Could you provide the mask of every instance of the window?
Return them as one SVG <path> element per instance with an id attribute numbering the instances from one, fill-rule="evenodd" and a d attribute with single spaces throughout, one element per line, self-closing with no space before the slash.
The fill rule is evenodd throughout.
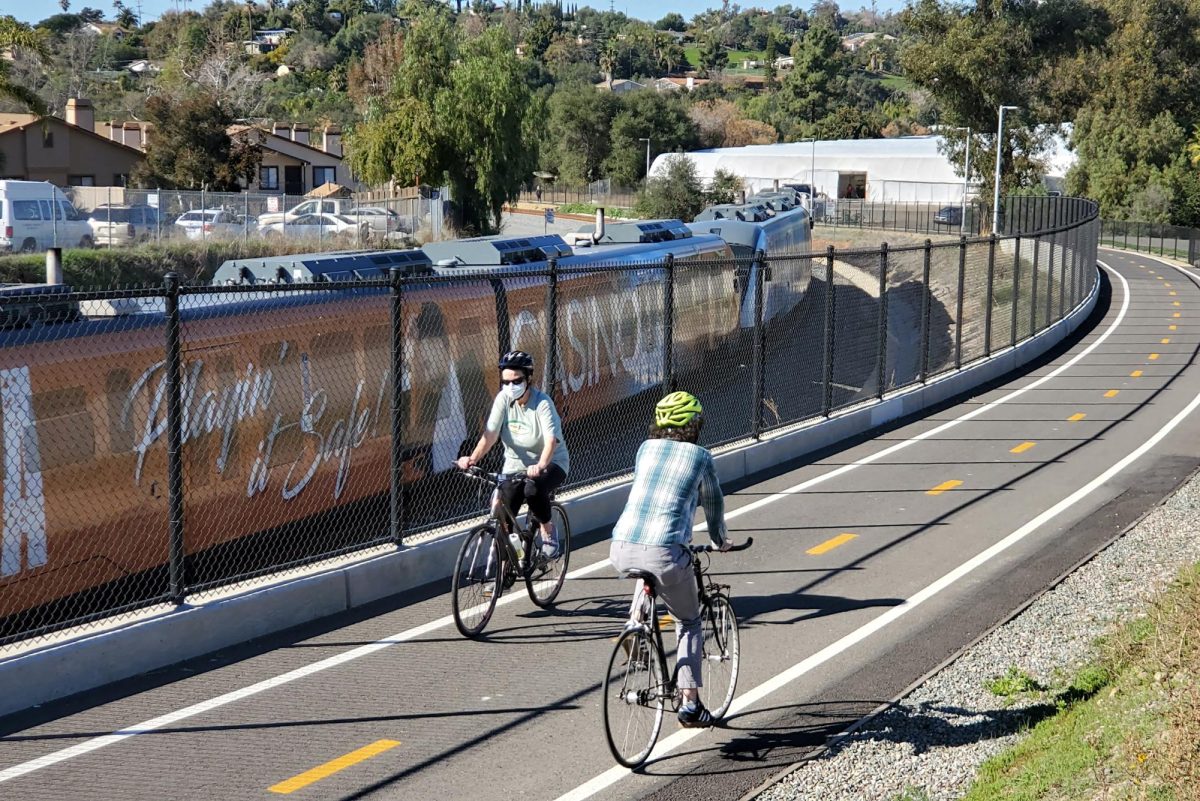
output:
<path id="1" fill-rule="evenodd" d="M 112 186 L 118 186 L 123 187 L 128 185 L 128 174 L 113 173 L 113 177 Z"/>
<path id="2" fill-rule="evenodd" d="M 314 189 L 326 183 L 333 183 L 335 180 L 335 167 L 313 167 L 313 187 Z"/>
<path id="3" fill-rule="evenodd" d="M 279 190 L 279 168 L 276 166 L 261 166 L 259 173 L 259 181 L 260 189 L 267 190 Z"/>
<path id="4" fill-rule="evenodd" d="M 96 186 L 94 175 L 68 175 L 68 185 L 73 186 Z"/>
<path id="5" fill-rule="evenodd" d="M 14 219 L 18 220 L 27 221 L 41 220 L 38 202 L 30 200 L 14 200 L 12 203 Z"/>
<path id="6" fill-rule="evenodd" d="M 54 147 L 54 131 L 45 130 L 43 133 L 43 147 L 48 149 Z"/>

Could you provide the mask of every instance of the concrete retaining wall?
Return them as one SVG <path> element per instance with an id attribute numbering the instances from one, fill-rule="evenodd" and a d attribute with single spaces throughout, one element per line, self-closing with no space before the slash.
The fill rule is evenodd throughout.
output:
<path id="1" fill-rule="evenodd" d="M 0 697 L 0 716 L 72 695 L 350 609 L 449 576 L 464 531 L 400 550 L 356 559 L 311 574 L 286 576 L 251 591 L 159 612 L 150 610 L 133 623 L 56 642 L 0 661 L 0 685 L 11 689 Z M 1078 327 L 1096 306 L 1098 283 L 1084 303 L 1061 322 L 1024 342 L 921 385 L 893 392 L 878 401 L 872 401 L 752 442 L 731 447 L 715 455 L 723 483 L 748 477 L 927 408 L 1000 377 L 1041 356 Z M 584 532 L 613 524 L 622 509 L 630 486 L 626 481 L 564 500 L 575 531 Z"/>

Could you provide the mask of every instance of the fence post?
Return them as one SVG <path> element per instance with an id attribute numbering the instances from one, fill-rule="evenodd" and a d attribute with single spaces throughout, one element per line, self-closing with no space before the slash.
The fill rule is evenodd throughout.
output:
<path id="1" fill-rule="evenodd" d="M 955 368 L 960 370 L 962 363 L 962 344 L 963 322 L 962 318 L 964 306 L 966 260 L 967 246 L 967 239 L 965 235 L 960 235 L 958 275 L 958 292 L 956 312 L 956 334 L 955 357 Z"/>
<path id="2" fill-rule="evenodd" d="M 924 243 L 922 285 L 922 305 L 920 329 L 920 379 L 922 383 L 927 382 L 929 366 L 929 335 L 932 299 L 930 285 L 932 242 L 928 237 Z"/>
<path id="3" fill-rule="evenodd" d="M 1052 237 L 1051 241 L 1048 247 L 1047 262 L 1048 273 L 1046 290 L 1047 294 L 1046 307 L 1046 314 L 1044 320 L 1044 324 L 1048 327 L 1052 319 L 1052 303 L 1054 292 L 1054 276 L 1053 271 L 1055 263 L 1053 241 L 1058 237 Z"/>
<path id="4" fill-rule="evenodd" d="M 753 365 L 752 409 L 751 432 L 754 439 L 760 439 L 762 426 L 762 412 L 764 396 L 765 342 L 765 333 L 763 322 L 764 273 L 767 268 L 764 251 L 758 250 L 754 253 L 751 270 L 755 283 Z"/>
<path id="5" fill-rule="evenodd" d="M 1071 235 L 1071 231 L 1064 231 L 1060 236 L 1060 253 L 1061 257 L 1060 268 L 1059 293 L 1059 313 L 1057 319 L 1061 320 L 1065 315 L 1065 305 L 1066 297 L 1065 292 L 1068 280 L 1067 276 L 1068 270 L 1068 254 Z"/>
<path id="6" fill-rule="evenodd" d="M 993 232 L 989 237 L 989 249 L 987 273 L 984 343 L 984 356 L 991 356 L 992 321 L 994 300 L 994 278 L 996 247 L 996 237 Z"/>
<path id="7" fill-rule="evenodd" d="M 1041 239 L 1039 235 L 1034 235 L 1033 258 L 1033 264 L 1031 276 L 1031 285 L 1030 336 L 1037 334 L 1037 323 L 1036 325 L 1038 305 L 1038 271 Z"/>
<path id="8" fill-rule="evenodd" d="M 168 540 L 168 577 L 170 602 L 178 605 L 183 603 L 186 587 L 184 537 L 184 515 L 182 445 L 182 376 L 180 332 L 181 323 L 179 309 L 179 278 L 177 273 L 171 272 L 164 277 L 166 324 L 165 378 L 167 399 Z"/>
<path id="9" fill-rule="evenodd" d="M 549 275 L 547 289 L 547 326 L 546 361 L 546 393 L 554 399 L 557 380 L 557 291 L 558 271 L 557 258 L 551 257 L 548 262 Z"/>
<path id="10" fill-rule="evenodd" d="M 835 307 L 836 297 L 834 289 L 834 272 L 835 250 L 834 246 L 828 245 L 826 251 L 826 278 L 824 316 L 823 391 L 823 415 L 828 417 L 832 410 L 832 401 L 833 357 L 835 342 Z"/>
<path id="11" fill-rule="evenodd" d="M 244 240 L 247 244 L 249 241 L 249 192 L 243 193 L 244 201 L 243 227 L 244 231 Z"/>
<path id="12" fill-rule="evenodd" d="M 1011 319 L 1010 344 L 1015 347 L 1018 337 L 1017 331 L 1018 319 L 1019 293 L 1020 260 L 1021 246 L 1021 237 L 1018 233 L 1014 240 L 1015 249 L 1014 253 L 1013 274 L 1013 285 Z"/>
<path id="13" fill-rule="evenodd" d="M 673 370 L 673 326 L 674 304 L 674 275 L 675 267 L 673 254 L 667 254 L 664 263 L 666 275 L 664 290 L 664 297 L 663 320 L 664 325 L 663 358 L 663 394 L 665 395 L 675 391 L 676 382 Z"/>
<path id="14" fill-rule="evenodd" d="M 391 354 L 391 436 L 390 535 L 397 548 L 403 547 L 405 510 L 402 479 L 403 469 L 403 425 L 406 415 L 403 388 L 404 339 L 403 316 L 403 274 L 401 268 L 391 268 L 388 273 L 390 290 Z"/>
<path id="15" fill-rule="evenodd" d="M 878 359 L 877 364 L 878 369 L 877 380 L 877 398 L 882 398 L 885 390 L 886 366 L 888 309 L 887 298 L 888 248 L 888 242 L 883 242 L 880 248 L 879 299 Z"/>

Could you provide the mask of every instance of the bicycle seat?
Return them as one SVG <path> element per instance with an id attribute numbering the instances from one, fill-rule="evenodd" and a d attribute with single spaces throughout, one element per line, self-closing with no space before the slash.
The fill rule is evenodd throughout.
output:
<path id="1" fill-rule="evenodd" d="M 657 580 L 653 574 L 647 571 L 634 569 L 625 572 L 625 577 L 636 579 L 641 579 L 650 587 L 652 591 L 656 590 L 656 584 Z"/>

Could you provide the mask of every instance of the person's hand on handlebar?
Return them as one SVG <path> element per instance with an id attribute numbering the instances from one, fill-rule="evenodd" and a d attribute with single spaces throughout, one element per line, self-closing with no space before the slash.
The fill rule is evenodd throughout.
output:
<path id="1" fill-rule="evenodd" d="M 465 471 L 474 465 L 474 460 L 469 456 L 462 456 L 456 460 L 456 465 L 459 470 Z"/>
<path id="2" fill-rule="evenodd" d="M 735 544 L 732 540 L 727 538 L 718 550 L 722 552 L 726 552 L 732 549 Z"/>

